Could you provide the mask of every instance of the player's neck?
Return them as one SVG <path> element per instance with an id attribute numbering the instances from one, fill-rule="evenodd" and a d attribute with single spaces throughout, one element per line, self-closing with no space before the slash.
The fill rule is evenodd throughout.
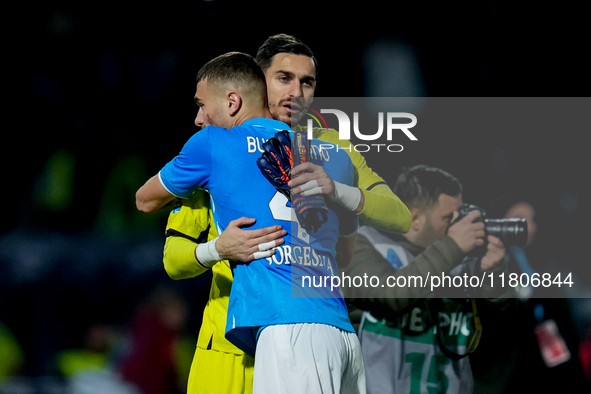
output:
<path id="1" fill-rule="evenodd" d="M 244 108 L 234 119 L 234 126 L 241 125 L 244 121 L 255 118 L 267 118 L 272 119 L 272 116 L 268 108 Z"/>

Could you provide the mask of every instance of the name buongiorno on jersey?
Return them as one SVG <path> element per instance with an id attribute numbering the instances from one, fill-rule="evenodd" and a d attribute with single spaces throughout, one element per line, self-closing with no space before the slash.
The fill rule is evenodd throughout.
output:
<path id="1" fill-rule="evenodd" d="M 330 162 L 330 152 L 328 147 L 333 147 L 333 145 L 324 143 L 325 144 L 316 145 L 312 144 L 310 148 L 310 157 L 312 161 L 319 161 Z M 262 146 L 267 140 L 261 137 L 251 136 L 246 136 L 247 148 L 247 153 L 255 153 L 260 154 L 264 153 Z"/>

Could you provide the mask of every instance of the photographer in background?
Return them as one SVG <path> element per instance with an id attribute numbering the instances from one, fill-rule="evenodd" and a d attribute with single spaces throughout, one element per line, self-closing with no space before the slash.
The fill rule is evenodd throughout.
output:
<path id="1" fill-rule="evenodd" d="M 404 235 L 388 234 L 367 226 L 360 227 L 352 263 L 344 271 L 349 276 L 378 276 L 383 286 L 348 287 L 343 289 L 350 305 L 363 310 L 359 331 L 366 370 L 368 393 L 472 393 L 474 384 L 468 356 L 478 344 L 487 319 L 499 317 L 498 313 L 511 309 L 514 302 L 512 289 L 498 285 L 491 287 L 489 272 L 496 276 L 505 270 L 505 247 L 499 238 L 486 234 L 480 211 L 474 210 L 459 220 L 452 222 L 462 204 L 462 186 L 456 178 L 441 169 L 420 165 L 405 170 L 396 181 L 394 191 L 410 210 L 412 215 L 411 231 Z M 424 284 L 428 276 L 481 275 L 484 270 L 488 276 L 481 289 L 457 289 L 443 288 L 433 297 L 426 298 L 431 292 L 430 283 L 423 287 L 409 280 L 407 286 L 402 286 L 400 279 L 420 276 Z M 484 249 L 482 257 L 464 258 L 478 246 Z M 477 291 L 488 300 L 470 300 Z"/>

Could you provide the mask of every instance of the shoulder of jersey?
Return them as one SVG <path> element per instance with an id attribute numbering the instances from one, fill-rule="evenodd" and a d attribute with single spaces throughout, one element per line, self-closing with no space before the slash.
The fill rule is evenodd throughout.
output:
<path id="1" fill-rule="evenodd" d="M 204 134 L 214 132 L 218 130 L 228 130 L 226 128 L 210 125 L 208 125 L 195 133 L 195 135 L 200 133 Z"/>
<path id="2" fill-rule="evenodd" d="M 204 134 L 211 134 L 212 138 L 219 137 L 221 132 L 227 133 L 224 135 L 226 136 L 232 135 L 233 132 L 240 134 L 244 133 L 246 129 L 253 129 L 253 127 L 248 125 L 238 125 L 228 129 L 227 128 L 210 125 L 202 129 L 195 134 L 203 133 Z M 254 129 L 258 129 L 255 126 Z"/>
<path id="3" fill-rule="evenodd" d="M 315 138 L 317 138 L 321 136 L 324 137 L 333 137 L 338 139 L 338 133 L 335 129 L 317 128 L 313 128 L 313 134 Z"/>

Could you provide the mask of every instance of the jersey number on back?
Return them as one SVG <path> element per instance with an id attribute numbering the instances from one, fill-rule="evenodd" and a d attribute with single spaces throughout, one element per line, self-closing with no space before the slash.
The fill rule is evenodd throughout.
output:
<path id="1" fill-rule="evenodd" d="M 310 243 L 309 234 L 300 225 L 292 208 L 288 204 L 289 202 L 286 196 L 278 192 L 276 192 L 269 203 L 269 208 L 275 220 L 288 221 L 292 222 L 291 235 L 296 237 L 308 244 Z M 297 224 L 297 232 L 293 230 Z"/>

